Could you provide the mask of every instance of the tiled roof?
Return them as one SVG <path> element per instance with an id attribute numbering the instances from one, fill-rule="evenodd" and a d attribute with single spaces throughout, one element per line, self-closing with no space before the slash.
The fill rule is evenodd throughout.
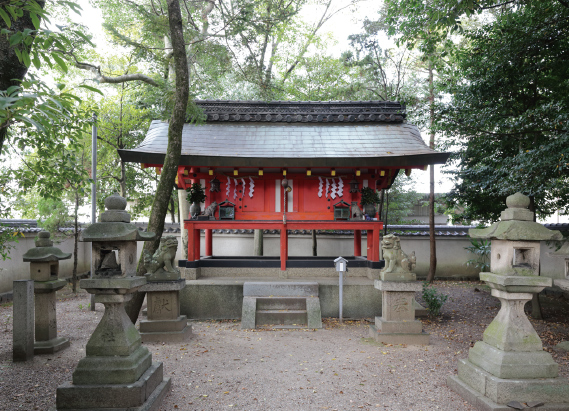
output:
<path id="1" fill-rule="evenodd" d="M 448 157 L 448 153 L 440 153 L 429 148 L 422 139 L 419 131 L 415 126 L 408 124 L 311 124 L 293 123 L 289 124 L 253 123 L 208 123 L 203 125 L 185 124 L 183 129 L 182 154 L 179 165 L 211 166 L 262 167 L 330 167 L 358 167 L 419 166 L 429 164 L 443 164 Z M 136 149 L 118 151 L 123 161 L 157 164 L 162 164 L 166 152 L 168 137 L 168 122 L 153 121 L 145 139 Z"/>

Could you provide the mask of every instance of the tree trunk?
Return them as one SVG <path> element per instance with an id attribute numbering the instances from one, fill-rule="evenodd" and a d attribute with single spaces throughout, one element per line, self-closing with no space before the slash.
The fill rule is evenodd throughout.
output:
<path id="1" fill-rule="evenodd" d="M 77 190 L 75 192 L 75 198 L 74 221 L 74 247 L 73 260 L 72 283 L 72 290 L 75 294 L 77 291 L 77 277 L 78 255 L 78 239 L 79 235 L 78 230 L 78 218 L 79 198 L 79 194 Z"/>
<path id="2" fill-rule="evenodd" d="M 389 191 L 385 191 L 385 210 L 384 229 L 384 236 L 388 235 L 387 234 L 388 218 L 389 198 Z"/>
<path id="3" fill-rule="evenodd" d="M 154 232 L 156 236 L 154 240 L 145 242 L 141 256 L 138 264 L 137 275 L 143 275 L 146 271 L 143 263 L 144 252 L 153 255 L 158 248 L 163 231 L 169 202 L 174 184 L 181 155 L 182 132 L 185 121 L 189 95 L 189 78 L 185 47 L 184 43 L 182 19 L 178 0 L 167 0 L 168 12 L 175 70 L 175 97 L 174 106 L 169 126 L 168 137 L 168 144 L 165 159 L 154 199 L 148 226 L 148 231 Z M 126 304 L 127 313 L 132 322 L 135 323 L 144 299 L 144 293 L 136 292 L 130 302 Z"/>
<path id="4" fill-rule="evenodd" d="M 433 163 L 430 167 L 430 179 L 429 210 L 429 224 L 430 246 L 430 261 L 429 270 L 427 278 L 427 281 L 432 282 L 435 280 L 437 261 L 436 251 L 435 228 L 435 218 L 434 207 L 435 201 L 434 188 L 435 184 L 434 173 L 434 166 Z M 434 142 L 435 135 L 432 129 L 434 121 L 434 91 L 433 68 L 432 60 L 429 60 L 429 65 L 428 69 L 429 73 L 429 99 L 430 107 L 429 112 L 431 129 L 429 146 L 434 150 L 435 140 Z"/>
<path id="5" fill-rule="evenodd" d="M 171 220 L 171 221 L 174 225 L 176 223 L 175 210 L 175 199 L 173 193 L 170 197 L 170 201 L 169 204 L 170 204 L 169 208 Z"/>
<path id="6" fill-rule="evenodd" d="M 311 232 L 312 242 L 312 256 L 317 256 L 317 241 L 316 230 L 312 230 Z"/>
<path id="7" fill-rule="evenodd" d="M 16 85 L 20 85 L 20 80 L 24 78 L 27 73 L 28 69 L 23 62 L 20 62 L 15 52 L 16 47 L 10 45 L 10 35 L 2 35 L 0 38 L 0 90 L 5 91 L 11 86 Z M 11 25 L 9 29 L 3 19 L 0 19 L 0 31 L 6 29 L 14 33 L 26 30 L 35 30 L 32 20 L 30 16 L 29 12 L 24 11 L 23 15 L 15 21 L 10 15 Z M 7 129 L 4 124 L 0 124 L 0 153 L 7 136 Z M 44 7 L 45 1 L 37 1 L 39 6 Z"/>

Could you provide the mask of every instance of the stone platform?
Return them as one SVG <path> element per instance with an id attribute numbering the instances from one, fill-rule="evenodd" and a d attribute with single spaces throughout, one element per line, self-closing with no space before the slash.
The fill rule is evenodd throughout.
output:
<path id="1" fill-rule="evenodd" d="M 79 411 L 158 411 L 164 397 L 169 391 L 171 384 L 171 378 L 164 378 L 162 362 L 152 364 L 136 382 L 127 384 L 74 385 L 70 382 L 66 382 L 57 388 L 56 401 L 56 407 L 52 411 L 74 410 Z"/>
<path id="2" fill-rule="evenodd" d="M 302 281 L 317 282 L 319 286 L 319 294 L 322 317 L 338 317 L 339 309 L 339 286 L 338 277 L 325 277 L 311 276 L 286 279 L 277 277 L 236 276 L 231 277 L 227 276 L 219 277 L 207 277 L 196 280 L 187 280 L 185 288 L 180 293 L 181 314 L 191 319 L 203 320 L 208 319 L 241 319 L 243 299 L 243 283 L 251 281 L 275 282 Z M 343 313 L 344 319 L 373 318 L 382 314 L 381 291 L 374 288 L 374 281 L 365 277 L 356 277 L 344 276 L 343 300 Z M 427 311 L 415 302 L 416 317 L 427 316 Z"/>

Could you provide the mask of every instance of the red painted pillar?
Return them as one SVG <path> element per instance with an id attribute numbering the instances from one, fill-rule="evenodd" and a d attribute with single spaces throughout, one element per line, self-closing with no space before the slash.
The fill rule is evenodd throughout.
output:
<path id="1" fill-rule="evenodd" d="M 212 229 L 205 229 L 205 256 L 212 256 Z"/>
<path id="2" fill-rule="evenodd" d="M 194 234 L 194 225 L 191 223 L 187 223 L 186 221 L 185 226 L 185 227 L 188 231 L 188 261 L 194 261 L 195 259 Z"/>
<path id="3" fill-rule="evenodd" d="M 374 229 L 372 234 L 373 238 L 373 260 L 371 261 L 379 261 L 379 257 L 380 237 L 380 231 L 379 227 L 378 227 Z"/>
<path id="4" fill-rule="evenodd" d="M 193 234 L 194 241 L 193 239 L 194 245 L 194 260 L 199 260 L 200 258 L 200 229 L 194 229 L 193 232 L 194 236 Z"/>
<path id="5" fill-rule="evenodd" d="M 373 248 L 373 230 L 368 229 L 367 232 L 367 260 L 372 261 L 373 261 L 373 254 L 372 256 Z"/>
<path id="6" fill-rule="evenodd" d="M 354 230 L 354 256 L 361 256 L 361 230 Z"/>
<path id="7" fill-rule="evenodd" d="M 281 270 L 284 271 L 286 270 L 286 264 L 288 257 L 288 235 L 286 227 L 284 224 L 282 229 L 281 227 L 280 234 L 280 252 L 281 266 Z"/>

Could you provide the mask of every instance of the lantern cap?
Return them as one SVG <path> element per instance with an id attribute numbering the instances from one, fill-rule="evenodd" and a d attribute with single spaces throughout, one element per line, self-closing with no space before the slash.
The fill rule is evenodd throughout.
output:
<path id="1" fill-rule="evenodd" d="M 53 242 L 50 238 L 50 233 L 47 231 L 41 231 L 39 234 L 39 239 L 35 241 L 35 247 L 28 250 L 23 256 L 23 262 L 44 262 L 64 260 L 71 258 L 72 253 L 64 253 L 57 247 L 53 247 Z"/>

